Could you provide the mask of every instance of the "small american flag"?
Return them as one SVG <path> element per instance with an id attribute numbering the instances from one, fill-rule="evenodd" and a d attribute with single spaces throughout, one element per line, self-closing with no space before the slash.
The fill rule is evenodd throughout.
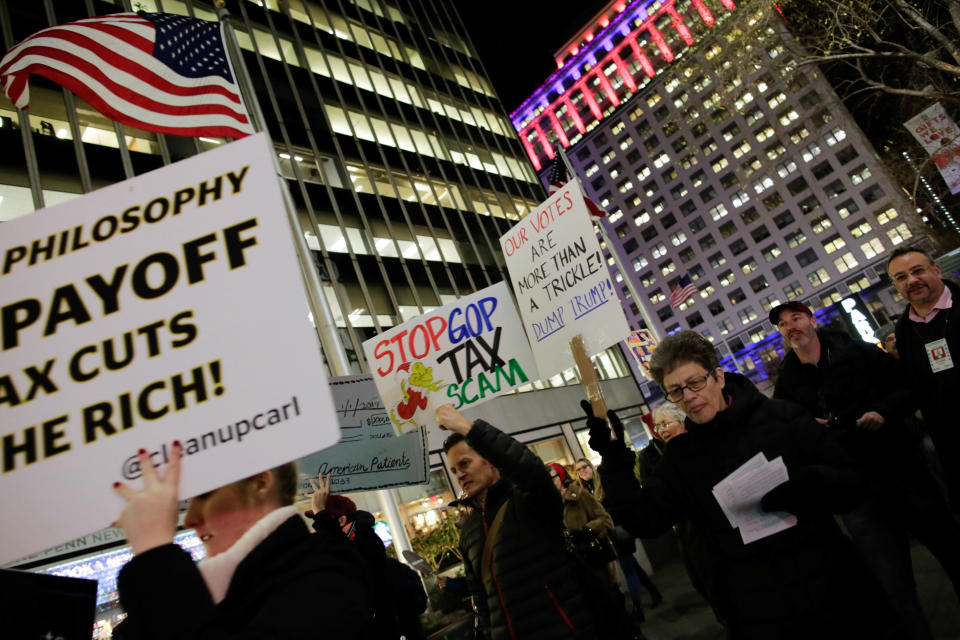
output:
<path id="1" fill-rule="evenodd" d="M 28 82 L 31 74 L 37 74 L 68 88 L 107 117 L 121 123 L 149 131 L 184 136 L 243 137 L 253 132 L 227 57 L 219 24 L 179 15 L 140 12 L 113 14 L 80 20 L 44 29 L 30 36 L 8 51 L 0 62 L 0 85 L 7 96 L 18 108 L 27 108 L 30 99 Z"/>
<path id="2" fill-rule="evenodd" d="M 558 155 L 553 162 L 550 173 L 548 177 L 549 184 L 548 193 L 551 194 L 558 190 L 568 181 L 566 169 L 562 160 Z M 607 212 L 584 193 L 584 201 L 592 217 L 607 217 Z"/>
<path id="3" fill-rule="evenodd" d="M 673 309 L 678 309 L 680 305 L 698 292 L 697 288 L 693 283 L 689 275 L 683 275 L 680 279 L 678 283 L 671 292 L 669 299 L 670 305 Z"/>

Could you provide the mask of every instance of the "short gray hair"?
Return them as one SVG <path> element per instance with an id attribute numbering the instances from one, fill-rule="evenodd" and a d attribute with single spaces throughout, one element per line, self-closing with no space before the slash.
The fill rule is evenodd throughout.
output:
<path id="1" fill-rule="evenodd" d="M 707 372 L 712 372 L 720 366 L 716 351 L 712 343 L 706 338 L 695 331 L 685 330 L 664 339 L 656 348 L 650 360 L 649 367 L 650 372 L 656 383 L 663 388 L 664 376 L 686 362 L 693 362 L 701 365 Z"/>
<path id="2" fill-rule="evenodd" d="M 660 414 L 665 414 L 679 422 L 683 423 L 686 417 L 685 412 L 676 404 L 668 400 L 657 406 L 652 412 L 654 418 Z"/>

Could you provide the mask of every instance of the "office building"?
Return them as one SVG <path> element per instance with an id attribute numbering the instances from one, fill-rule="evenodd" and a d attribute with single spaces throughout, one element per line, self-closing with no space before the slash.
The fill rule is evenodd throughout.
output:
<path id="1" fill-rule="evenodd" d="M 613 2 L 556 54 L 558 70 L 510 116 L 535 166 L 545 167 L 563 145 L 590 196 L 611 213 L 604 223 L 611 245 L 626 267 L 615 272 L 624 306 L 634 328 L 644 325 L 642 310 L 661 336 L 692 328 L 713 340 L 729 368 L 737 367 L 757 382 L 765 382 L 778 362 L 783 346 L 766 316 L 771 307 L 788 300 L 803 300 L 824 320 L 851 323 L 850 314 L 863 314 L 876 329 L 904 306 L 884 277 L 887 253 L 902 242 L 933 246 L 900 188 L 889 178 L 872 147 L 816 66 L 798 66 L 789 53 L 786 34 L 769 28 L 760 40 L 739 35 L 755 5 L 717 0 L 638 0 L 631 3 Z M 669 296 L 685 273 L 691 277 L 699 293 L 674 309 Z"/>
<path id="2" fill-rule="evenodd" d="M 505 279 L 506 269 L 497 238 L 545 196 L 451 4 L 442 0 L 239 0 L 228 3 L 245 60 L 298 211 L 302 230 L 316 260 L 325 293 L 355 374 L 366 370 L 361 343 L 372 335 L 461 296 Z M 29 111 L 18 111 L 0 96 L 0 221 L 7 221 L 226 143 L 225 139 L 177 138 L 116 125 L 58 86 L 34 75 Z M 547 461 L 572 461 L 586 450 L 579 400 L 583 395 L 573 371 L 530 383 L 523 391 L 497 401 L 491 421 L 516 432 Z M 3 50 L 42 28 L 86 17 L 136 8 L 217 20 L 211 3 L 175 0 L 22 3 L 0 0 Z M 19 567 L 84 576 L 115 572 L 126 558 L 120 531 L 108 529 L 27 559 Z M 441 524 L 445 505 L 454 497 L 454 483 L 441 467 L 440 442 L 432 442 L 430 484 L 391 492 L 411 539 Z M 619 407 L 636 437 L 645 438 L 636 416 L 646 410 L 627 360 L 614 348 L 596 358 L 611 406 Z M 101 586 L 102 621 L 112 619 L 116 593 L 108 575 Z M 354 496 L 363 509 L 383 512 L 375 495 Z"/>

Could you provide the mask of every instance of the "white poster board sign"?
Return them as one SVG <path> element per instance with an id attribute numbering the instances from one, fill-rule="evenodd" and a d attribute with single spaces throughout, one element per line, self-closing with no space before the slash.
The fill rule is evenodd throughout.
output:
<path id="1" fill-rule="evenodd" d="M 330 384 L 341 432 L 341 441 L 336 445 L 302 458 L 298 462 L 302 492 L 311 493 L 310 478 L 316 479 L 318 474 L 331 475 L 331 492 L 340 493 L 382 489 L 401 486 L 424 484 L 428 481 L 429 465 L 426 429 L 420 428 L 397 436 L 388 413 L 381 400 L 372 376 L 360 375 L 332 378 Z"/>
<path id="2" fill-rule="evenodd" d="M 434 413 L 437 407 L 448 403 L 459 409 L 477 405 L 538 378 L 533 356 L 524 334 L 507 283 L 501 282 L 431 311 L 382 333 L 364 342 L 363 347 L 374 379 L 391 421 L 399 434 L 425 426 L 435 427 Z"/>
<path id="3" fill-rule="evenodd" d="M 952 194 L 960 193 L 960 128 L 946 112 L 941 104 L 937 102 L 909 120 L 904 124 L 932 158 Z"/>
<path id="4" fill-rule="evenodd" d="M 581 333 L 588 354 L 592 356 L 625 338 L 630 332 L 593 228 L 593 223 L 576 179 L 551 194 L 548 199 L 500 238 L 520 312 L 541 375 L 550 376 L 575 366 L 568 342 Z"/>
<path id="5" fill-rule="evenodd" d="M 180 496 L 189 497 L 334 444 L 340 437 L 317 339 L 308 319 L 308 308 L 267 136 L 256 135 L 2 225 L 0 259 L 0 494 L 7 526 L 0 542 L 0 564 L 107 526 L 117 518 L 124 504 L 111 487 L 116 480 L 140 487 L 137 450 L 146 449 L 157 466 L 167 460 L 171 441 L 179 440 L 185 449 Z"/>

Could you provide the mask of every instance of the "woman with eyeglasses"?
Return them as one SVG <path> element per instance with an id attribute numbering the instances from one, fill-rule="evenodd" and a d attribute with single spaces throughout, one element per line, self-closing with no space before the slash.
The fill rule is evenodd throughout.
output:
<path id="1" fill-rule="evenodd" d="M 616 552 L 609 535 L 613 529 L 613 520 L 601 504 L 558 462 L 544 465 L 563 501 L 563 523 L 567 540 L 572 552 L 579 557 L 585 569 L 589 567 L 594 577 L 580 576 L 584 597 L 593 598 L 592 606 L 598 614 L 597 601 L 609 601 L 603 607 L 606 614 L 615 617 L 616 621 L 607 627 L 607 632 L 601 636 L 610 640 L 642 640 L 643 634 L 634 627 L 627 615 L 627 594 L 620 589 L 616 559 Z"/>
<path id="2" fill-rule="evenodd" d="M 548 472 L 563 500 L 563 520 L 565 529 L 573 540 L 592 538 L 608 549 L 612 556 L 614 552 L 609 536 L 613 528 L 613 520 L 600 503 L 595 498 L 570 476 L 563 465 L 556 463 L 546 464 Z M 616 585 L 615 555 L 604 563 L 593 565 L 596 575 L 613 585 Z"/>
<path id="3" fill-rule="evenodd" d="M 661 460 L 642 488 L 632 471 L 635 456 L 622 442 L 622 426 L 614 413 L 606 415 L 617 437 L 611 439 L 607 421 L 589 416 L 590 446 L 600 452 L 607 500 L 615 519 L 638 537 L 654 537 L 686 519 L 702 534 L 714 573 L 718 603 L 733 639 L 894 638 L 901 634 L 883 604 L 882 594 L 832 517 L 858 504 L 867 490 L 857 468 L 827 430 L 794 405 L 766 398 L 743 376 L 722 371 L 712 343 L 693 331 L 683 331 L 662 341 L 650 361 L 649 371 L 668 397 L 684 411 L 687 434 L 672 437 Z M 783 459 L 789 478 L 756 500 L 747 500 L 736 513 L 726 513 L 712 489 L 760 453 L 768 460 Z M 797 517 L 794 524 L 753 540 L 744 529 L 747 513 L 756 516 L 773 512 Z"/>
<path id="4" fill-rule="evenodd" d="M 591 461 L 585 458 L 580 458 L 575 461 L 574 469 L 581 485 L 595 497 L 598 501 L 603 502 L 603 494 L 602 483 L 594 465 Z"/>
<path id="5" fill-rule="evenodd" d="M 667 443 L 676 436 L 686 433 L 686 428 L 684 422 L 686 417 L 682 409 L 674 403 L 666 400 L 653 410 L 651 417 L 653 422 L 652 431 L 654 439 L 637 454 L 636 470 L 641 486 L 652 473 L 657 464 L 661 460 L 663 450 Z"/>

